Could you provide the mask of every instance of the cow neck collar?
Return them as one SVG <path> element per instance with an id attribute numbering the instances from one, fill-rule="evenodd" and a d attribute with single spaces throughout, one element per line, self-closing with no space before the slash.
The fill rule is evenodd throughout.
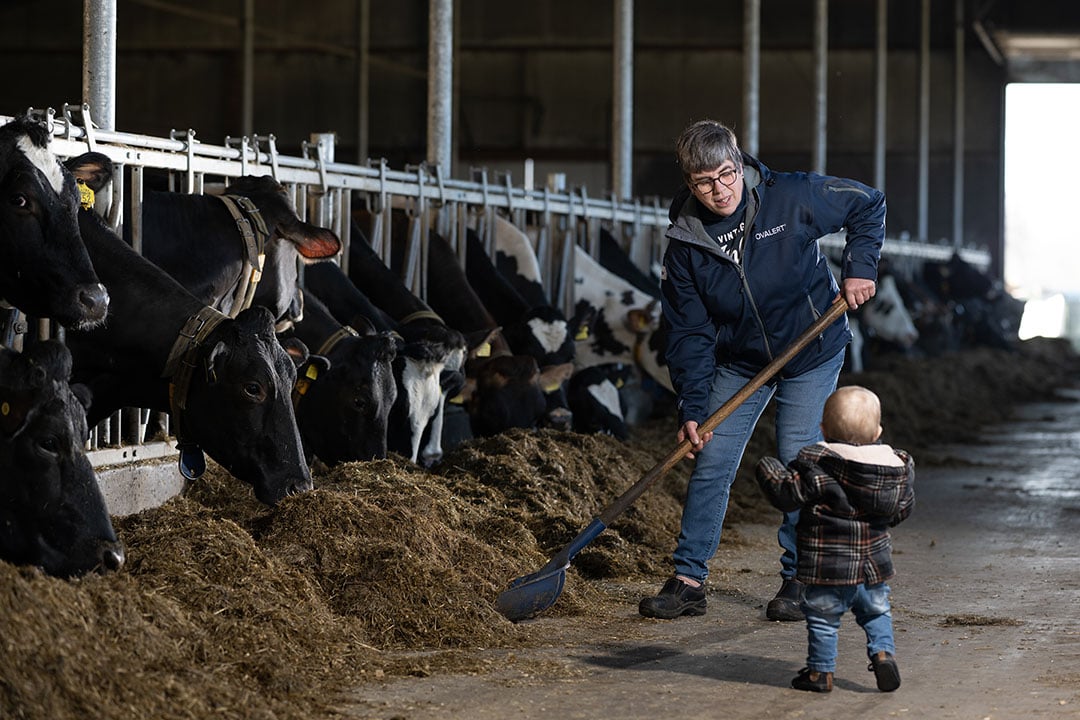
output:
<path id="1" fill-rule="evenodd" d="M 413 321 L 421 319 L 428 319 L 436 321 L 441 324 L 446 324 L 439 315 L 433 311 L 429 310 L 420 310 L 406 316 L 399 321 L 400 324 L 407 324 Z"/>
<path id="2" fill-rule="evenodd" d="M 216 196 L 225 204 L 236 223 L 243 240 L 243 266 L 235 293 L 230 316 L 235 317 L 241 311 L 251 306 L 256 289 L 261 277 L 265 261 L 265 246 L 269 236 L 269 232 L 259 210 L 250 199 L 242 195 L 227 195 Z"/>
<path id="3" fill-rule="evenodd" d="M 358 337 L 359 333 L 351 327 L 347 326 L 343 326 L 327 338 L 315 353 L 322 356 L 327 356 L 340 341 L 348 337 Z"/>
<path id="4" fill-rule="evenodd" d="M 195 443 L 185 442 L 182 417 L 186 408 L 187 398 L 199 348 L 213 330 L 228 317 L 210 306 L 205 306 L 187 319 L 174 342 L 161 376 L 169 379 L 169 400 L 173 434 L 176 438 L 180 457 L 179 461 L 182 474 L 189 479 L 196 479 L 206 467 L 200 450 Z"/>

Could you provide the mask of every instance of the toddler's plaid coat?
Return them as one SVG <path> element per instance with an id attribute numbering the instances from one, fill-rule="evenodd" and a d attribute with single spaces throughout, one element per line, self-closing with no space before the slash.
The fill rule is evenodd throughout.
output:
<path id="1" fill-rule="evenodd" d="M 758 482 L 774 506 L 785 512 L 800 510 L 797 532 L 797 579 L 807 584 L 834 585 L 878 584 L 894 576 L 889 529 L 910 515 L 914 500 L 914 463 L 908 452 L 883 445 L 873 446 L 876 453 L 891 452 L 897 457 L 889 463 L 879 464 L 852 459 L 851 455 L 859 456 L 858 447 L 838 443 L 823 443 L 804 447 L 787 468 L 777 458 L 763 457 L 756 468 Z"/>

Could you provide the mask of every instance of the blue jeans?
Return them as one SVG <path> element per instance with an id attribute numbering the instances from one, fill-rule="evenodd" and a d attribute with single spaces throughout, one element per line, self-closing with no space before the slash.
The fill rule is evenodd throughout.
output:
<path id="1" fill-rule="evenodd" d="M 696 464 L 689 481 L 677 546 L 673 556 L 676 574 L 704 582 L 708 574 L 708 563 L 717 549 L 733 483 L 747 444 L 760 417 L 770 400 L 776 398 L 776 437 L 780 459 L 786 463 L 794 459 L 801 448 L 822 440 L 820 425 L 825 400 L 835 389 L 844 357 L 843 350 L 823 364 L 798 376 L 776 379 L 764 385 L 730 414 L 714 431 L 713 437 L 696 456 Z M 711 387 L 709 413 L 713 412 L 745 386 L 749 379 L 734 372 L 727 366 L 718 366 Z M 781 574 L 784 579 L 794 578 L 796 568 L 795 528 L 799 512 L 785 513 L 777 536 L 781 547 Z"/>
<path id="2" fill-rule="evenodd" d="M 883 650 L 895 655 L 895 647 L 889 598 L 890 588 L 885 582 L 874 585 L 839 586 L 807 585 L 801 606 L 806 616 L 808 635 L 808 651 L 807 666 L 811 671 L 826 672 L 835 672 L 838 632 L 843 614 L 850 609 L 866 634 L 868 658 Z"/>

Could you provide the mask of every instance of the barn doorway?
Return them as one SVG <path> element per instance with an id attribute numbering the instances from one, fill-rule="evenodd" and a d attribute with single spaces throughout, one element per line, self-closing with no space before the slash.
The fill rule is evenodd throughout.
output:
<path id="1" fill-rule="evenodd" d="M 1080 116 L 1080 84 L 1032 83 L 1011 83 L 1005 89 L 1005 183 L 1004 279 L 1007 289 L 1015 296 L 1027 301 L 1020 333 L 1022 339 L 1035 336 L 1068 337 L 1080 349 L 1080 224 L 1075 220 L 1079 200 L 1075 178 L 1080 162 L 1080 135 L 1077 131 L 1076 118 Z"/>

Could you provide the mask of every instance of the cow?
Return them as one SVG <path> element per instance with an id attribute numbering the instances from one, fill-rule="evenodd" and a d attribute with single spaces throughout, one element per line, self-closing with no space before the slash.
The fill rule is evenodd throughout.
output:
<path id="1" fill-rule="evenodd" d="M 875 295 L 872 299 L 859 308 L 852 316 L 857 319 L 861 336 L 861 346 L 852 345 L 852 353 L 861 352 L 863 366 L 875 356 L 892 351 L 898 351 L 905 354 L 910 352 L 919 338 L 919 332 L 899 290 L 896 277 L 892 274 L 881 273 L 878 278 Z"/>
<path id="2" fill-rule="evenodd" d="M 565 380 L 556 382 L 561 377 L 568 379 L 573 367 L 575 334 L 561 311 L 540 297 L 531 302 L 525 299 L 509 280 L 497 268 L 488 256 L 478 235 L 470 229 L 466 232 L 466 278 L 484 306 L 490 310 L 513 354 L 533 357 L 542 371 L 552 368 L 548 375 L 551 383 L 542 387 L 547 408 L 542 420 L 542 425 L 560 430 L 570 430 L 572 426 L 572 413 L 567 401 Z M 554 366 L 566 366 L 560 372 Z"/>
<path id="3" fill-rule="evenodd" d="M 442 458 L 442 425 L 446 397 L 456 395 L 464 383 L 463 368 L 466 340 L 460 332 L 445 325 L 429 306 L 408 290 L 401 281 L 375 254 L 358 227 L 354 227 L 350 255 L 350 270 L 359 278 L 355 283 L 335 262 L 317 263 L 305 269 L 304 280 L 306 292 L 320 299 L 338 322 L 362 331 L 371 326 L 382 332 L 393 332 L 401 337 L 393 368 L 398 391 L 388 419 L 387 440 L 388 450 L 399 453 L 424 466 L 430 466 Z M 391 312 L 384 311 L 358 287 L 357 283 L 376 294 Z"/>
<path id="4" fill-rule="evenodd" d="M 126 553 L 116 535 L 91 464 L 85 453 L 87 388 L 69 383 L 73 361 L 67 348 L 57 340 L 34 343 L 21 353 L 0 347 L 0 559 L 16 564 L 37 566 L 50 575 L 67 578 L 93 571 L 116 571 L 123 565 Z"/>
<path id="5" fill-rule="evenodd" d="M 596 313 L 589 339 L 576 343 L 576 366 L 580 368 L 612 362 L 637 365 L 647 377 L 668 391 L 673 393 L 669 374 L 661 362 L 662 355 L 659 337 L 654 337 L 660 329 L 660 301 L 658 295 L 647 294 L 604 267 L 579 246 L 574 247 L 574 300 L 577 307 L 586 306 Z"/>
<path id="6" fill-rule="evenodd" d="M 574 421 L 573 428 L 578 433 L 600 433 L 610 435 L 624 442 L 629 439 L 629 432 L 620 397 L 620 390 L 626 383 L 635 380 L 634 366 L 620 363 L 605 363 L 584 368 L 574 373 L 569 382 L 568 395 Z"/>
<path id="7" fill-rule="evenodd" d="M 161 269 L 134 251 L 92 210 L 80 210 L 78 217 L 84 244 L 111 296 L 108 320 L 93 330 L 68 331 L 65 338 L 73 356 L 73 378 L 91 387 L 93 395 L 87 414 L 91 426 L 123 407 L 139 407 L 170 413 L 182 473 L 191 480 L 204 470 L 203 450 L 234 477 L 253 486 L 257 499 L 271 506 L 286 495 L 311 489 L 312 484 L 290 398 L 296 379 L 296 367 L 274 333 L 274 318 L 266 307 L 256 306 L 229 318 L 200 301 Z M 96 191 L 110 181 L 112 169 L 111 161 L 81 157 L 68 163 L 73 173 Z M 293 344 L 297 353 L 307 354 L 299 342 Z"/>
<path id="8" fill-rule="evenodd" d="M 963 259 L 957 251 L 947 262 L 926 262 L 922 269 L 922 281 L 953 317 L 958 345 L 962 347 L 986 346 L 1002 349 L 1014 349 L 1019 337 L 1019 327 L 1023 313 L 1024 303 L 1006 292 L 1001 283 Z"/>
<path id="9" fill-rule="evenodd" d="M 41 318 L 52 318 L 65 327 L 89 328 L 99 324 L 105 317 L 109 300 L 107 292 L 99 279 L 80 238 L 76 213 L 80 205 L 80 192 L 74 178 L 50 150 L 51 135 L 44 126 L 27 116 L 15 119 L 0 127 L 0 256 L 0 298 L 30 315 Z"/>
<path id="10" fill-rule="evenodd" d="M 314 353 L 298 370 L 298 379 L 294 393 L 294 405 L 301 437 L 309 464 L 315 457 L 330 466 L 343 462 L 386 458 L 388 419 L 398 393 L 393 366 L 397 351 L 395 338 L 388 332 L 377 333 L 371 325 L 363 334 L 337 321 L 323 303 L 311 293 L 305 293 L 305 315 L 287 332 L 298 338 Z"/>
<path id="11" fill-rule="evenodd" d="M 334 257 L 341 251 L 341 241 L 333 231 L 300 220 L 287 190 L 270 176 L 243 176 L 232 181 L 221 195 L 199 195 L 157 191 L 147 193 L 142 206 L 142 255 L 167 272 L 204 303 L 234 317 L 241 310 L 254 304 L 270 308 L 280 331 L 302 316 L 299 294 L 298 257 L 308 264 Z M 130 224 L 124 227 L 125 240 L 132 242 Z"/>

